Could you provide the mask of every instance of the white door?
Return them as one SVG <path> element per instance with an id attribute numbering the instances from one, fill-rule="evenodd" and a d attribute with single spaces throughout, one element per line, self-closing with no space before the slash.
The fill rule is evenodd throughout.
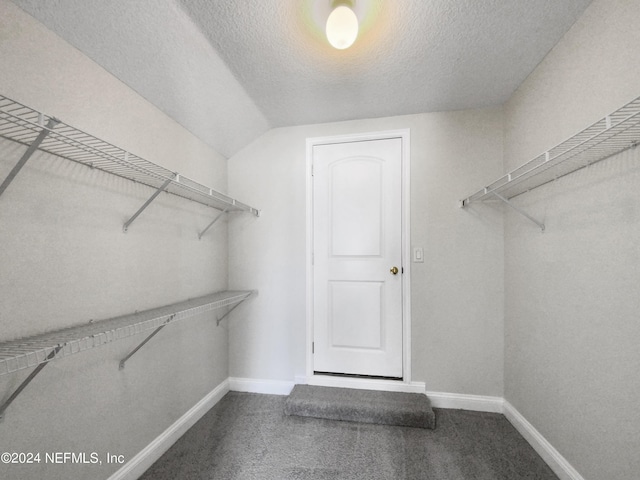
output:
<path id="1" fill-rule="evenodd" d="M 402 264 L 402 191 L 402 142 L 400 138 L 313 146 L 313 218 L 314 332 L 313 368 L 315 372 L 403 378 Z"/>

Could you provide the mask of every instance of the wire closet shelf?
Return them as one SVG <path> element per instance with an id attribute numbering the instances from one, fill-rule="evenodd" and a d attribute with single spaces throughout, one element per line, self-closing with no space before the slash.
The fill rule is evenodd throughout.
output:
<path id="1" fill-rule="evenodd" d="M 508 173 L 487 186 L 461 201 L 461 206 L 465 207 L 474 202 L 496 199 L 508 200 L 531 190 L 638 145 L 640 141 L 640 96 L 624 106 L 563 142 Z"/>
<path id="2" fill-rule="evenodd" d="M 215 293 L 170 305 L 78 326 L 71 327 L 8 342 L 0 343 L 0 376 L 43 364 L 55 358 L 64 357 L 100 346 L 111 342 L 129 337 L 207 312 L 225 307 L 234 307 L 257 292 L 252 291 L 228 291 Z"/>
<path id="3" fill-rule="evenodd" d="M 0 137 L 20 143 L 28 147 L 34 144 L 41 132 L 46 131 L 46 135 L 39 145 L 38 149 L 63 158 L 125 178 L 199 203 L 223 211 L 245 211 L 259 217 L 259 210 L 236 200 L 224 194 L 135 155 L 109 143 L 6 97 L 0 94 Z"/>

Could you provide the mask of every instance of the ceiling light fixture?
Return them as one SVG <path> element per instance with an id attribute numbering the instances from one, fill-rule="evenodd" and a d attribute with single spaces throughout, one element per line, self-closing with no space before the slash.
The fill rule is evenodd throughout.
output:
<path id="1" fill-rule="evenodd" d="M 358 33 L 358 19 L 353 10 L 351 2 L 341 1 L 337 1 L 333 10 L 327 19 L 326 28 L 326 33 L 328 41 L 334 48 L 342 50 L 350 47 L 356 40 Z"/>

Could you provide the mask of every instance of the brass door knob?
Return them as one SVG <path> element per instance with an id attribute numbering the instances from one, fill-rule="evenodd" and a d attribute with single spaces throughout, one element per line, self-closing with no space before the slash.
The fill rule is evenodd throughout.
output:
<path id="1" fill-rule="evenodd" d="M 390 271 L 393 275 L 395 275 L 399 272 L 398 268 L 394 266 L 394 267 L 391 268 Z"/>

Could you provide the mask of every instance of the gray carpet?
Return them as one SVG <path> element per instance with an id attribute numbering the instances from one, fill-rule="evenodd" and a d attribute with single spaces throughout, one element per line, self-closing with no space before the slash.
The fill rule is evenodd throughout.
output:
<path id="1" fill-rule="evenodd" d="M 143 475 L 142 480 L 390 480 L 558 480 L 545 463 L 502 415 L 454 410 L 435 409 L 438 427 L 434 430 L 326 420 L 284 415 L 283 410 L 286 397 L 230 392 L 195 425 L 162 457 Z"/>
<path id="2" fill-rule="evenodd" d="M 296 385 L 285 402 L 284 412 L 288 415 L 293 415 L 344 421 L 435 429 L 435 416 L 429 400 L 426 395 L 414 393 L 388 392 L 304 385 Z"/>

